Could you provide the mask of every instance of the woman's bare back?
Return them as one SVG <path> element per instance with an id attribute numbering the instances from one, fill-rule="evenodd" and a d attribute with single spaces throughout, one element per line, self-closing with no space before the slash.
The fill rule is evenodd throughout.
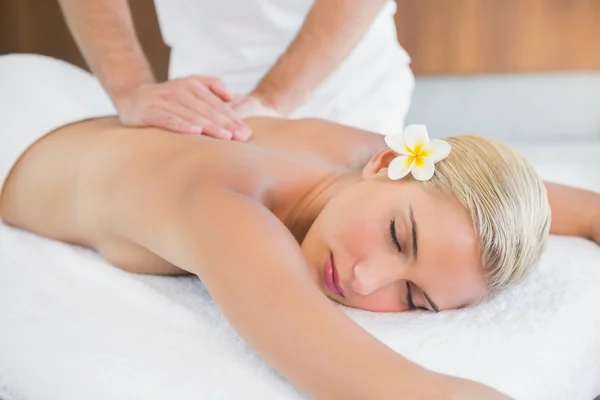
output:
<path id="1" fill-rule="evenodd" d="M 192 179 L 201 182 L 226 181 L 260 202 L 261 190 L 266 184 L 290 179 L 291 172 L 329 165 L 357 167 L 364 163 L 372 153 L 384 145 L 381 136 L 318 120 L 302 120 L 296 121 L 262 118 L 247 120 L 255 133 L 250 143 L 220 141 L 201 136 L 178 135 L 158 129 L 148 128 L 124 128 L 114 117 L 80 122 L 61 128 L 44 137 L 30 148 L 13 168 L 0 198 L 0 214 L 5 222 L 50 238 L 94 248 L 115 265 L 132 272 L 160 274 L 182 274 L 186 272 L 170 264 L 146 249 L 115 233 L 107 216 L 112 194 L 136 180 L 168 173 L 165 190 L 183 187 L 178 181 Z M 139 193 L 137 197 L 141 200 L 154 193 Z M 239 179 L 239 169 L 244 170 L 244 179 Z"/>

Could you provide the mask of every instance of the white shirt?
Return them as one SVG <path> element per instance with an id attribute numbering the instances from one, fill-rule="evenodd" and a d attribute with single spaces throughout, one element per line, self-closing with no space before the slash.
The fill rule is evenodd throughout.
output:
<path id="1" fill-rule="evenodd" d="M 237 94 L 248 94 L 284 52 L 300 30 L 315 0 L 155 0 L 159 20 L 164 40 L 172 48 L 170 77 L 186 76 L 192 74 L 212 75 L 221 78 L 229 90 Z M 375 19 L 369 30 L 346 59 L 318 89 L 310 100 L 293 113 L 292 117 L 321 117 L 377 131 L 401 129 L 403 119 L 406 113 L 413 85 L 413 78 L 408 66 L 410 59 L 397 42 L 393 17 L 396 6 L 394 1 L 390 0 Z"/>

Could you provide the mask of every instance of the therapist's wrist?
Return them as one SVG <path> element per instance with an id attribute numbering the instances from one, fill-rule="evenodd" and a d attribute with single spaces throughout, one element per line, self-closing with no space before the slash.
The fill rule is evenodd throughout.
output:
<path id="1" fill-rule="evenodd" d="M 117 84 L 107 85 L 106 89 L 110 96 L 115 106 L 119 110 L 129 104 L 139 91 L 146 87 L 154 85 L 158 82 L 153 77 L 149 76 L 139 79 L 128 79 L 126 84 Z"/>
<path id="2" fill-rule="evenodd" d="M 252 97 L 261 103 L 265 107 L 273 110 L 282 115 L 289 115 L 281 111 L 285 108 L 285 98 L 280 94 L 268 91 L 262 90 L 258 87 L 247 96 Z"/>
<path id="3" fill-rule="evenodd" d="M 252 92 L 250 95 L 260 101 L 264 105 L 269 108 L 272 109 L 282 116 L 288 116 L 306 101 L 310 97 L 310 93 L 308 91 L 296 88 L 282 89 L 271 83 L 267 82 L 261 82 Z"/>

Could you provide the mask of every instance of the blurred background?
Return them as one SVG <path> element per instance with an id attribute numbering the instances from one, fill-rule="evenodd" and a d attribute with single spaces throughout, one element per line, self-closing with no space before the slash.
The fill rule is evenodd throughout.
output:
<path id="1" fill-rule="evenodd" d="M 417 82 L 408 122 L 426 123 L 436 137 L 471 131 L 501 139 L 513 144 L 528 143 L 600 143 L 600 0 L 397 0 L 398 8 L 396 18 L 399 41 L 410 55 Z M 0 54 L 22 52 L 46 54 L 86 67 L 66 27 L 56 0 L 0 0 Z M 158 77 L 165 78 L 169 49 L 162 43 L 152 0 L 130 0 L 140 39 Z M 600 151 L 591 155 L 600 158 Z"/>

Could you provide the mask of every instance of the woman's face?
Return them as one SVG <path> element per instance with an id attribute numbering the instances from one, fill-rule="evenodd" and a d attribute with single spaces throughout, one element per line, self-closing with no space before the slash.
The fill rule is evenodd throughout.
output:
<path id="1" fill-rule="evenodd" d="M 322 291 L 329 297 L 347 306 L 378 312 L 396 312 L 419 308 L 434 311 L 459 308 L 473 303 L 486 294 L 487 289 L 479 257 L 477 236 L 467 211 L 453 196 L 423 189 L 419 183 L 410 179 L 392 181 L 386 178 L 386 170 L 376 165 L 372 171 L 363 172 L 364 180 L 349 187 L 338 193 L 328 202 L 311 227 L 302 244 L 302 250 Z"/>

